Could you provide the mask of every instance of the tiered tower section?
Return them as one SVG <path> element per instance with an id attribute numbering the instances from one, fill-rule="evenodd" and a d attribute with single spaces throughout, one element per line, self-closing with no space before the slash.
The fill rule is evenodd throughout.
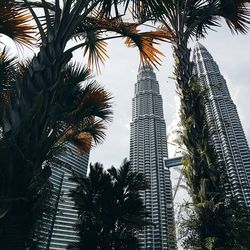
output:
<path id="1" fill-rule="evenodd" d="M 174 233 L 174 222 L 173 207 L 171 183 L 169 170 L 164 167 L 164 158 L 167 158 L 167 148 L 166 127 L 163 115 L 163 108 L 162 99 L 159 90 L 159 86 L 155 74 L 150 66 L 145 66 L 139 69 L 133 100 L 130 145 L 130 160 L 134 171 L 137 171 L 144 174 L 146 178 L 150 183 L 151 187 L 142 194 L 147 210 L 150 214 L 150 218 L 153 224 L 152 226 L 147 226 L 139 235 L 141 247 L 142 250 L 157 250 L 176 249 Z"/>
<path id="2" fill-rule="evenodd" d="M 221 74 L 217 65 L 210 54 L 204 46 L 199 43 L 194 47 L 194 73 L 198 76 L 199 82 L 203 89 L 207 90 L 208 99 L 205 105 L 206 113 L 206 118 L 209 125 L 210 138 L 217 155 L 223 164 L 225 164 L 229 178 L 231 189 L 240 203 L 244 203 L 248 206 L 250 206 L 250 153 L 248 145 L 237 111 L 236 107 L 232 100 L 225 80 Z"/>

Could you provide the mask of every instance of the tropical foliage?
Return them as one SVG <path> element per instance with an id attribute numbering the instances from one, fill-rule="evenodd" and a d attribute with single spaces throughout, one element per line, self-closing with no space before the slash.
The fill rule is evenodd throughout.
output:
<path id="1" fill-rule="evenodd" d="M 109 249 L 122 250 L 134 250 L 139 249 L 137 234 L 144 226 L 148 225 L 147 216 L 143 202 L 138 193 L 148 188 L 148 184 L 140 173 L 131 172 L 130 163 L 125 160 L 119 169 L 113 167 L 105 171 L 100 163 L 90 165 L 90 171 L 88 177 L 76 176 L 73 179 L 78 185 L 76 189 L 72 191 L 72 196 L 75 201 L 76 207 L 79 212 L 80 222 L 76 225 L 79 232 L 80 240 L 81 241 L 71 245 L 70 249 L 85 249 L 94 250 L 98 249 L 103 250 Z"/>
<path id="2" fill-rule="evenodd" d="M 187 149 L 187 153 L 184 158 L 184 167 L 183 171 L 193 200 L 192 209 L 189 220 L 190 224 L 197 220 L 197 231 L 189 234 L 190 236 L 186 238 L 185 244 L 192 248 L 211 249 L 223 248 L 224 249 L 233 249 L 236 243 L 238 248 L 243 247 L 247 248 L 245 241 L 238 238 L 234 232 L 238 228 L 236 224 L 230 223 L 238 218 L 237 213 L 235 198 L 226 196 L 232 192 L 229 189 L 228 180 L 225 165 L 219 161 L 213 149 L 208 142 L 208 124 L 206 124 L 204 105 L 205 99 L 204 90 L 200 88 L 196 78 L 193 75 L 193 65 L 191 61 L 188 43 L 191 39 L 205 37 L 208 30 L 220 26 L 220 20 L 224 19 L 232 32 L 241 33 L 246 33 L 250 22 L 250 17 L 249 0 L 178 0 L 170 1 L 166 0 L 164 1 L 144 1 L 145 4 L 143 10 L 136 13 L 143 18 L 157 20 L 161 22 L 166 30 L 173 34 L 170 41 L 172 44 L 175 61 L 175 72 L 177 84 L 177 89 L 181 102 L 180 113 L 181 123 L 183 127 L 182 140 Z M 245 219 L 245 228 L 250 227 Z M 249 228 L 246 232 L 249 234 Z"/>
<path id="3" fill-rule="evenodd" d="M 197 80 L 192 76 L 193 72 L 188 41 L 192 38 L 205 36 L 207 30 L 219 26 L 221 18 L 225 20 L 231 30 L 237 33 L 246 33 L 249 22 L 249 0 L 165 0 L 161 1 L 147 0 L 126 0 L 120 1 L 98 0 L 94 1 L 60 0 L 53 1 L 3 0 L 0 4 L 0 32 L 14 39 L 17 43 L 30 45 L 34 43 L 34 29 L 30 22 L 31 18 L 35 21 L 39 42 L 39 52 L 24 68 L 19 66 L 15 60 L 7 57 L 5 51 L 1 52 L 1 75 L 0 91 L 1 100 L 0 179 L 1 190 L 0 217 L 1 228 L 0 235 L 0 247 L 4 249 L 10 244 L 13 249 L 24 249 L 28 239 L 32 238 L 31 232 L 36 220 L 37 210 L 49 185 L 50 168 L 47 162 L 57 150 L 57 146 L 67 140 L 77 143 L 80 153 L 91 146 L 93 141 L 98 142 L 103 138 L 104 121 L 110 117 L 110 97 L 105 90 L 95 84 L 85 85 L 84 90 L 76 86 L 82 79 L 71 82 L 72 78 L 67 77 L 68 72 L 67 67 L 76 49 L 83 48 L 83 57 L 87 59 L 89 66 L 99 68 L 99 63 L 104 61 L 107 56 L 106 47 L 106 40 L 122 37 L 128 46 L 138 46 L 143 63 L 150 63 L 157 66 L 161 52 L 152 46 L 161 41 L 168 41 L 172 43 L 176 63 L 175 68 L 178 90 L 181 100 L 181 119 L 184 130 L 183 141 L 188 151 L 188 163 L 184 170 L 193 199 L 193 205 L 203 233 L 197 236 L 201 246 L 206 250 L 208 241 L 216 247 L 217 242 L 223 242 L 224 235 L 214 234 L 222 229 L 215 220 L 210 221 L 210 211 L 216 219 L 218 210 L 228 214 L 228 209 L 225 201 L 226 171 L 218 162 L 212 148 L 208 144 L 205 120 L 201 90 L 197 86 Z M 149 20 L 158 20 L 164 25 L 159 31 L 139 32 L 139 26 Z M 122 17 L 126 12 L 131 2 L 134 22 L 125 22 Z M 213 232 L 205 230 L 208 222 L 212 223 Z M 232 232 L 227 237 L 240 243 Z M 231 221 L 238 217 L 236 212 L 232 212 Z M 76 72 L 83 72 L 76 66 Z M 68 42 L 75 38 L 74 44 Z M 70 90 L 68 96 L 65 90 Z M 229 222 L 224 225 L 229 228 Z M 220 172 L 216 169 L 219 164 Z M 224 247 L 219 243 L 218 247 Z"/>
<path id="4" fill-rule="evenodd" d="M 206 151 L 199 148 L 193 152 L 188 147 L 188 153 L 184 153 L 183 160 L 183 167 L 182 171 L 185 177 L 189 193 L 191 195 L 193 202 L 186 202 L 181 209 L 182 213 L 179 217 L 179 224 L 180 234 L 184 241 L 183 241 L 185 249 L 199 248 L 204 249 L 249 249 L 249 243 L 240 237 L 244 235 L 250 235 L 249 219 L 250 217 L 249 209 L 237 201 L 231 192 L 225 166 L 223 161 L 218 161 L 217 157 L 212 147 L 209 143 L 209 133 L 207 120 L 203 119 L 197 126 L 203 126 L 197 129 L 203 132 L 199 136 L 190 138 L 187 136 L 192 120 L 185 121 L 184 126 L 180 134 L 180 141 L 186 145 L 194 145 L 193 141 L 202 142 L 202 145 L 206 145 Z M 205 117 L 205 109 L 204 105 L 207 99 L 206 95 L 207 91 L 202 90 L 195 77 L 192 77 L 193 87 L 189 93 L 195 101 L 194 112 L 200 115 L 200 119 Z M 194 158 L 199 159 L 199 166 L 193 163 Z"/>
<path id="5" fill-rule="evenodd" d="M 72 65 L 68 64 L 62 72 L 64 83 L 54 98 L 54 106 L 51 110 L 51 116 L 46 119 L 48 125 L 47 130 L 55 135 L 46 149 L 44 145 L 38 145 L 41 154 L 45 150 L 47 150 L 44 160 L 40 168 L 34 168 L 34 162 L 26 165 L 19 158 L 19 166 L 13 165 L 8 168 L 4 168 L 10 160 L 6 157 L 12 157 L 13 160 L 14 153 L 8 151 L 13 147 L 11 143 L 11 137 L 4 133 L 1 139 L 1 172 L 2 176 L 1 203 L 2 214 L 1 225 L 1 247 L 5 248 L 20 249 L 20 244 L 26 241 L 26 245 L 30 244 L 34 247 L 33 236 L 31 232 L 36 233 L 37 221 L 47 209 L 45 205 L 49 200 L 51 191 L 51 185 L 48 179 L 51 173 L 49 161 L 50 162 L 55 154 L 60 151 L 66 141 L 73 142 L 77 147 L 80 153 L 87 150 L 91 147 L 93 140 L 96 144 L 103 139 L 105 126 L 104 121 L 109 120 L 111 116 L 110 103 L 110 94 L 96 83 L 92 81 L 82 86 L 82 83 L 87 81 L 89 74 L 88 70 L 77 65 Z M 11 68 L 17 77 L 23 74 L 23 65 L 16 64 Z M 15 103 L 17 88 L 13 87 L 13 91 L 7 92 L 7 101 L 9 99 L 11 103 Z M 26 134 L 27 140 L 37 139 L 35 138 L 38 127 L 32 134 Z M 38 105 L 37 109 L 31 114 L 30 119 L 42 110 Z M 15 241 L 11 240 L 13 233 L 16 233 Z M 21 225 L 18 225 L 16 216 L 19 216 L 19 220 Z M 12 60 L 8 60 L 4 63 L 7 63 Z M 14 178 L 18 175 L 18 179 Z M 30 178 L 29 182 L 26 178 Z M 14 221 L 17 225 L 13 225 Z"/>
<path id="6" fill-rule="evenodd" d="M 74 142 L 78 147 L 80 153 L 89 148 L 94 142 L 98 143 L 103 139 L 105 126 L 103 122 L 110 119 L 110 95 L 101 87 L 93 83 L 87 85 L 83 88 L 79 88 L 79 83 L 86 79 L 86 70 L 76 65 L 69 64 L 73 52 L 79 48 L 84 48 L 83 57 L 87 58 L 90 66 L 96 65 L 98 70 L 99 62 L 103 62 L 106 55 L 106 40 L 116 37 L 127 37 L 126 43 L 130 46 L 138 46 L 143 62 L 159 63 L 158 55 L 162 53 L 153 48 L 154 40 L 164 40 L 170 35 L 164 31 L 148 32 L 140 33 L 137 28 L 140 22 L 126 23 L 118 12 L 119 1 L 112 2 L 104 0 L 93 1 L 57 0 L 53 3 L 44 0 L 38 1 L 18 0 L 3 0 L 1 4 L 0 32 L 15 40 L 19 44 L 34 45 L 35 31 L 39 40 L 39 52 L 28 62 L 21 66 L 14 60 L 7 57 L 5 51 L 1 56 L 1 64 L 7 74 L 1 74 L 1 102 L 5 104 L 1 106 L 0 177 L 1 188 L 0 219 L 0 248 L 5 249 L 9 248 L 21 250 L 27 247 L 34 247 L 32 236 L 33 229 L 40 214 L 45 195 L 50 185 L 48 180 L 51 171 L 48 163 L 60 145 L 67 141 Z M 107 32 L 118 33 L 118 35 L 106 37 Z M 119 11 L 125 11 L 128 6 L 126 5 L 119 7 Z M 35 22 L 36 28 L 31 25 L 31 19 Z M 77 41 L 72 44 L 67 43 L 72 39 Z M 70 77 L 72 72 L 75 77 Z"/>

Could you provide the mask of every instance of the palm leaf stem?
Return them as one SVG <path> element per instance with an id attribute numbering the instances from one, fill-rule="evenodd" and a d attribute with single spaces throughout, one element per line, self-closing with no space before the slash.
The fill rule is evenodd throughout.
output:
<path id="1" fill-rule="evenodd" d="M 93 3 L 88 9 L 87 7 L 83 14 L 80 15 L 81 10 L 82 12 L 84 1 L 82 1 L 79 7 L 75 11 L 71 11 L 71 13 L 69 17 L 69 20 L 66 20 L 66 27 L 62 25 L 63 26 L 61 26 L 63 30 L 61 31 L 64 31 L 62 37 L 63 39 L 68 40 L 82 21 L 93 11 L 99 3 L 98 2 L 97 0 L 95 4 Z M 79 14 L 79 17 L 78 16 Z M 63 22 L 62 23 L 63 25 Z"/>
<path id="2" fill-rule="evenodd" d="M 40 33 L 43 44 L 46 43 L 46 36 L 42 26 L 39 20 L 39 19 L 36 14 L 32 7 L 31 7 L 29 2 L 27 0 L 23 0 L 31 13 L 34 19 L 39 30 L 39 35 Z"/>
<path id="3" fill-rule="evenodd" d="M 62 12 L 60 6 L 60 0 L 55 0 L 55 15 L 54 28 L 54 32 L 56 37 L 58 34 L 60 24 L 61 12 Z"/>
<path id="4" fill-rule="evenodd" d="M 83 47 L 89 44 L 89 42 L 83 42 L 85 43 L 80 43 L 70 48 L 65 52 L 67 52 L 71 53 L 78 49 Z M 118 35 L 116 36 L 107 37 L 103 38 L 97 40 L 100 41 L 104 41 L 112 39 L 120 38 L 124 38 L 124 36 L 122 35 Z"/>
<path id="5" fill-rule="evenodd" d="M 52 35 L 52 28 L 50 15 L 48 10 L 47 3 L 45 0 L 42 0 L 42 3 L 44 7 L 44 9 L 43 7 L 45 15 L 46 23 L 46 27 L 48 32 L 47 37 L 48 35 L 48 39 L 50 42 L 50 38 Z M 56 16 L 56 13 L 55 14 Z"/>

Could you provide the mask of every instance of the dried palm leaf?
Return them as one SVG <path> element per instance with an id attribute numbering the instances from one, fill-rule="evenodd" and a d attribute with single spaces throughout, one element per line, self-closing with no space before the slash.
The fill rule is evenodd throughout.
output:
<path id="1" fill-rule="evenodd" d="M 135 47 L 137 46 L 140 52 L 140 56 L 142 64 L 151 64 L 155 67 L 157 68 L 157 64 L 160 65 L 161 60 L 158 56 L 165 56 L 162 52 L 155 48 L 155 45 L 159 45 L 159 41 L 169 41 L 173 38 L 173 34 L 170 32 L 161 31 L 157 31 L 145 32 L 139 33 L 139 30 L 135 29 L 128 34 L 125 43 L 128 47 Z"/>
<path id="2" fill-rule="evenodd" d="M 106 128 L 102 120 L 97 120 L 93 118 L 94 119 L 87 119 L 83 121 L 82 122 L 81 126 L 76 127 L 72 127 L 68 129 L 66 134 L 65 135 L 62 139 L 64 141 L 70 142 L 74 144 L 77 148 L 80 154 L 82 154 L 90 150 L 95 144 L 99 144 L 103 141 L 105 136 L 105 132 L 104 132 Z"/>
<path id="3" fill-rule="evenodd" d="M 1 33 L 11 38 L 16 42 L 19 44 L 29 46 L 27 45 L 32 45 L 34 41 L 34 33 L 35 35 L 34 27 L 30 22 L 31 20 L 31 16 L 26 9 L 22 7 L 19 3 L 13 0 L 1 0 L 0 3 L 0 33 Z"/>
<path id="4" fill-rule="evenodd" d="M 143 64 L 147 63 L 148 64 L 153 64 L 156 68 L 158 63 L 159 65 L 161 60 L 160 60 L 159 56 L 164 54 L 154 47 L 154 46 L 159 44 L 159 41 L 171 41 L 174 37 L 173 33 L 169 30 L 165 29 L 159 29 L 155 31 L 145 32 L 141 32 L 137 27 L 142 23 L 132 23 L 124 22 L 119 18 L 110 19 L 104 18 L 89 17 L 85 20 L 91 25 L 90 27 L 94 30 L 100 30 L 113 32 L 117 33 L 126 38 L 125 44 L 130 47 L 138 47 L 140 52 L 141 60 Z"/>
<path id="5" fill-rule="evenodd" d="M 91 68 L 96 68 L 97 72 L 100 72 L 100 61 L 103 65 L 104 63 L 106 58 L 108 58 L 107 49 L 106 51 L 107 44 L 102 38 L 100 34 L 100 32 L 91 30 L 93 31 L 90 31 L 86 32 L 86 45 L 84 51 L 84 57 L 87 53 L 88 55 L 88 67 Z"/>

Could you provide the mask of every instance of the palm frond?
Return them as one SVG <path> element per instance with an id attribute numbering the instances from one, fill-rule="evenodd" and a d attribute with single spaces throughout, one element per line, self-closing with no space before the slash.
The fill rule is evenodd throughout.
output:
<path id="1" fill-rule="evenodd" d="M 204 37 L 207 32 L 208 29 L 212 30 L 214 28 L 220 26 L 219 20 L 219 16 L 216 14 L 218 10 L 218 1 L 213 1 L 205 2 L 201 0 L 197 1 L 196 1 L 192 8 L 189 6 L 185 7 L 189 10 L 187 10 L 186 25 L 186 32 L 188 36 L 190 35 L 198 37 Z"/>
<path id="2" fill-rule="evenodd" d="M 139 30 L 135 29 L 131 30 L 131 34 L 127 34 L 127 39 L 126 37 L 125 44 L 129 47 L 138 47 L 142 64 L 150 64 L 157 68 L 157 65 L 160 65 L 161 60 L 159 56 L 165 56 L 162 52 L 155 48 L 155 45 L 157 45 L 160 43 L 157 41 L 169 41 L 173 38 L 173 34 L 170 32 L 168 33 L 164 31 L 160 31 L 143 32 L 139 33 Z"/>
<path id="3" fill-rule="evenodd" d="M 142 23 L 135 23 L 123 22 L 120 17 L 111 19 L 106 18 L 94 17 L 88 17 L 87 20 L 88 24 L 92 25 L 91 28 L 99 30 L 106 31 L 114 32 L 121 35 L 121 36 L 126 38 L 125 44 L 130 47 L 138 47 L 140 52 L 141 58 L 142 63 L 148 63 L 152 64 L 156 67 L 157 64 L 160 64 L 160 60 L 159 56 L 164 54 L 157 49 L 153 46 L 159 44 L 159 41 L 171 41 L 174 37 L 173 33 L 169 30 L 165 29 L 159 29 L 155 31 L 147 32 L 141 32 L 137 27 Z"/>
<path id="4" fill-rule="evenodd" d="M 69 113 L 76 109 L 79 101 L 79 99 L 82 94 L 82 88 L 83 82 L 85 82 L 92 77 L 87 67 L 83 67 L 78 63 L 74 62 L 76 63 L 70 63 L 66 65 L 63 71 L 63 75 L 64 81 L 61 82 L 61 84 L 57 97 L 57 102 L 60 106 L 60 109 L 63 110 L 63 113 Z"/>
<path id="5" fill-rule="evenodd" d="M 34 33 L 35 35 L 34 26 L 30 23 L 31 21 L 31 16 L 25 8 L 21 6 L 21 4 L 16 1 L 12 0 L 1 0 L 0 3 L 0 33 L 1 33 L 11 38 L 18 43 L 24 45 L 32 45 L 34 41 Z"/>
<path id="6" fill-rule="evenodd" d="M 89 72 L 86 68 L 79 67 L 81 66 L 75 63 L 71 70 L 69 64 L 64 73 L 65 75 L 65 82 L 62 87 L 60 97 L 58 102 L 62 104 L 61 112 L 57 112 L 58 119 L 63 122 L 67 132 L 61 139 L 63 141 L 70 141 L 76 145 L 80 153 L 88 151 L 95 144 L 97 144 L 104 140 L 106 130 L 105 121 L 111 120 L 112 111 L 111 110 L 111 95 L 102 87 L 94 82 L 89 83 L 82 87 L 80 83 L 90 77 Z"/>
<path id="7" fill-rule="evenodd" d="M 16 71 L 17 67 L 17 62 L 15 57 L 9 57 L 8 52 L 5 48 L 0 53 L 0 102 L 1 110 L 6 107 L 9 102 L 12 90 L 14 89 L 14 85 L 17 75 Z"/>
<path id="8" fill-rule="evenodd" d="M 166 0 L 159 1 L 151 0 L 116 0 L 112 1 L 106 0 L 100 1 L 100 4 L 99 4 L 97 9 L 100 14 L 101 17 L 111 18 L 115 16 L 116 18 L 121 16 L 127 13 L 128 8 L 132 11 L 133 15 L 133 16 L 137 18 L 141 16 L 141 14 L 149 16 L 152 16 L 153 12 L 156 16 L 158 12 L 163 13 L 166 8 L 172 1 Z"/>
<path id="9" fill-rule="evenodd" d="M 91 136 L 92 139 L 94 144 L 98 144 L 102 142 L 103 141 L 105 137 L 105 133 L 106 127 L 103 120 L 92 118 L 94 119 L 88 119 L 82 123 L 82 126 L 80 126 L 80 129 Z"/>
<path id="10" fill-rule="evenodd" d="M 245 34 L 248 30 L 248 26 L 250 23 L 250 0 L 220 0 L 220 2 L 218 14 L 224 18 L 225 18 L 227 24 L 232 32 L 241 33 Z"/>
<path id="11" fill-rule="evenodd" d="M 73 129 L 70 129 L 67 133 L 64 138 L 65 141 L 72 143 L 77 147 L 79 153 L 82 154 L 83 154 L 91 149 L 92 145 L 92 139 L 91 135 L 85 132 L 74 131 Z"/>
<path id="12" fill-rule="evenodd" d="M 94 82 L 85 85 L 81 90 L 77 99 L 72 105 L 72 110 L 64 114 L 65 121 L 73 124 L 77 124 L 81 122 L 85 117 L 97 117 L 106 121 L 110 121 L 112 116 L 111 105 L 110 101 L 112 97 L 109 92 L 108 92 L 102 87 Z"/>
<path id="13" fill-rule="evenodd" d="M 200 0 L 195 2 L 195 3 L 192 7 L 188 6 L 188 11 L 186 24 L 187 28 L 187 32 L 198 37 L 204 37 L 208 29 L 212 29 L 215 27 L 221 26 L 219 19 L 220 17 L 224 18 L 228 26 L 232 32 L 241 33 L 246 33 L 248 29 L 248 25 L 250 24 L 250 11 L 249 0 L 222 0 L 204 1 Z"/>
<path id="14" fill-rule="evenodd" d="M 89 68 L 93 69 L 95 67 L 98 73 L 99 71 L 100 73 L 100 61 L 103 65 L 104 63 L 106 58 L 108 58 L 107 49 L 106 51 L 107 44 L 102 38 L 100 34 L 100 32 L 91 30 L 91 31 L 86 32 L 86 45 L 84 51 L 84 57 L 87 53 L 88 55 L 88 64 Z"/>
<path id="15" fill-rule="evenodd" d="M 80 154 L 82 154 L 88 151 L 96 144 L 98 144 L 102 142 L 105 136 L 105 132 L 104 132 L 106 128 L 103 122 L 104 121 L 92 119 L 87 119 L 83 121 L 82 120 L 81 126 L 69 128 L 67 132 L 62 139 L 69 142 L 73 143 L 77 148 Z"/>
<path id="16" fill-rule="evenodd" d="M 80 84 L 92 78 L 90 71 L 87 67 L 83 67 L 80 63 L 74 62 L 75 63 L 71 63 L 67 64 L 63 72 L 64 73 L 65 85 L 68 86 L 73 86 L 71 87 L 79 86 L 80 88 Z"/>

